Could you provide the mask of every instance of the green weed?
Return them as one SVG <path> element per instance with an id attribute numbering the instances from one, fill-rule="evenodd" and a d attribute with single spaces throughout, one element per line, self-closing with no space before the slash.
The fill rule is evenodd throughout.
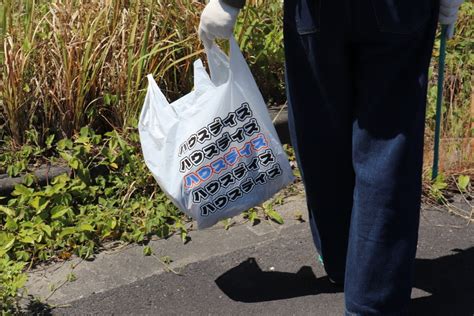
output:
<path id="1" fill-rule="evenodd" d="M 66 260 L 75 255 L 85 258 L 93 257 L 100 247 L 108 241 L 119 240 L 126 242 L 145 243 L 153 236 L 164 238 L 176 233 L 180 235 L 184 242 L 188 240 L 186 219 L 171 202 L 160 189 L 144 163 L 138 144 L 139 139 L 137 131 L 130 131 L 123 136 L 114 131 L 101 136 L 88 127 L 83 127 L 78 135 L 50 144 L 51 156 L 48 161 L 54 164 L 64 160 L 72 170 L 72 175 L 63 174 L 54 178 L 51 182 L 44 186 L 37 185 L 33 175 L 31 182 L 27 176 L 24 183 L 16 185 L 11 198 L 0 198 L 0 252 L 3 264 L 11 269 L 17 267 L 12 265 L 18 261 L 18 274 L 26 264 L 32 266 L 39 262 L 45 262 L 53 260 Z M 0 165 L 3 169 L 8 169 L 8 162 L 15 162 L 16 168 L 14 173 L 24 174 L 38 160 L 36 155 L 39 151 L 35 145 L 30 144 L 16 153 L 2 153 Z M 12 292 L 21 287 L 24 274 L 20 277 L 8 279 L 5 288 L 0 288 L 0 293 L 13 299 Z M 0 277 L 7 278 L 8 270 L 1 270 Z"/>

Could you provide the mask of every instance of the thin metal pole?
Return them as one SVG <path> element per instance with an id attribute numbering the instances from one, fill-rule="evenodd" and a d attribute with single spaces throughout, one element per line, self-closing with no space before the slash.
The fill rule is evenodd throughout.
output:
<path id="1" fill-rule="evenodd" d="M 446 47 L 447 37 L 447 25 L 442 25 L 441 34 L 440 45 L 440 49 L 438 71 L 437 96 L 436 105 L 436 118 L 434 146 L 433 166 L 432 171 L 432 178 L 433 180 L 437 178 L 439 170 L 439 153 L 441 124 L 442 114 L 443 92 L 444 77 L 445 67 Z"/>

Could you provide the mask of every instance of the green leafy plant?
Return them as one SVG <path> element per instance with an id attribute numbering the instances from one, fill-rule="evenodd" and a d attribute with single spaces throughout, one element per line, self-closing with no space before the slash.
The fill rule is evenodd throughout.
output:
<path id="1" fill-rule="evenodd" d="M 259 224 L 260 220 L 257 209 L 256 208 L 252 208 L 244 212 L 243 213 L 244 218 L 245 218 L 253 225 Z"/>
<path id="2" fill-rule="evenodd" d="M 18 305 L 21 292 L 27 280 L 27 275 L 22 271 L 27 263 L 21 262 L 15 262 L 5 257 L 0 257 L 0 303 L 2 315 L 7 315 L 16 313 L 19 310 Z"/>
<path id="3" fill-rule="evenodd" d="M 150 256 L 154 253 L 153 252 L 150 246 L 145 246 L 143 249 L 143 254 L 146 256 Z"/>
<path id="4" fill-rule="evenodd" d="M 430 191 L 429 192 L 430 196 L 436 200 L 440 203 L 445 203 L 446 199 L 443 193 L 444 190 L 448 187 L 448 183 L 447 183 L 443 174 L 439 174 L 437 178 L 435 179 L 434 180 L 430 187 Z"/>
<path id="5" fill-rule="evenodd" d="M 262 204 L 264 213 L 267 217 L 281 225 L 284 224 L 284 221 L 280 214 L 274 209 L 273 204 L 274 206 L 274 201 L 268 201 Z"/>
<path id="6" fill-rule="evenodd" d="M 463 192 L 467 192 L 468 188 L 470 184 L 470 177 L 467 175 L 459 175 L 457 179 L 457 185 L 460 191 Z"/>
<path id="7" fill-rule="evenodd" d="M 182 215 L 160 189 L 146 167 L 138 144 L 139 138 L 136 130 L 128 131 L 122 135 L 115 131 L 102 135 L 96 134 L 90 127 L 83 127 L 79 134 L 70 139 L 66 138 L 52 144 L 50 149 L 52 154 L 48 161 L 53 164 L 66 163 L 71 169 L 73 174 L 62 174 L 51 180 L 47 185 L 41 186 L 34 181 L 28 181 L 26 177 L 24 183 L 16 185 L 11 197 L 7 199 L 3 197 L 0 207 L 0 257 L 20 263 L 22 267 L 50 260 L 68 260 L 73 254 L 85 258 L 92 257 L 102 244 L 111 240 L 121 240 L 125 242 L 146 242 L 153 235 L 163 238 L 178 232 L 184 241 L 189 240 L 185 223 L 188 219 Z M 24 145 L 31 147 L 26 155 L 24 149 L 4 155 L 9 157 L 6 161 L 24 161 L 22 172 L 29 172 L 29 164 L 25 163 L 35 161 L 35 145 Z"/>

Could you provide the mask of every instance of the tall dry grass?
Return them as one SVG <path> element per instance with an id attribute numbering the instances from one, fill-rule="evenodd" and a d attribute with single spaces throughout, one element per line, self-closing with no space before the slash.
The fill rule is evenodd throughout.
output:
<path id="1" fill-rule="evenodd" d="M 86 0 L 3 0 L 0 7 L 0 141 L 11 138 L 9 142 L 18 145 L 24 143 L 26 130 L 34 128 L 43 136 L 53 133 L 59 137 L 72 135 L 85 125 L 90 125 L 99 132 L 113 128 L 120 129 L 135 125 L 146 87 L 145 74 L 152 73 L 169 98 L 175 99 L 192 88 L 191 66 L 193 61 L 202 51 L 197 35 L 199 16 L 205 0 Z M 457 160 L 472 164 L 474 131 L 471 126 L 473 121 L 471 100 L 473 81 L 473 25 L 474 3 L 464 2 L 457 25 L 456 36 L 448 42 L 444 113 L 442 123 L 444 140 L 451 140 L 443 152 Z M 283 104 L 285 100 L 283 77 L 282 19 L 281 0 L 250 0 L 241 15 L 235 33 L 260 88 L 268 101 Z M 427 155 L 429 160 L 435 111 L 437 58 L 439 45 L 439 39 L 434 51 L 427 117 Z"/>
<path id="2" fill-rule="evenodd" d="M 466 2 L 462 4 L 456 25 L 455 36 L 447 42 L 446 66 L 441 127 L 441 152 L 440 169 L 447 171 L 474 174 L 474 101 L 474 74 L 474 18 L 474 2 Z M 440 42 L 438 37 L 434 47 L 430 76 L 430 82 L 428 94 L 426 141 L 426 150 L 425 161 L 430 162 L 432 158 L 432 151 L 434 135 L 435 111 L 437 88 L 437 77 Z"/>
<path id="3" fill-rule="evenodd" d="M 189 76 L 183 76 L 191 66 L 192 58 L 200 53 L 201 49 L 196 34 L 199 16 L 203 5 L 198 1 L 175 0 L 171 3 L 163 1 L 139 0 L 135 1 L 119 0 L 86 1 L 70 0 L 59 1 L 7 0 L 0 9 L 2 48 L 1 55 L 2 63 L 0 89 L 1 122 L 17 144 L 22 144 L 25 129 L 35 127 L 43 133 L 54 133 L 69 137 L 89 122 L 97 129 L 126 126 L 137 116 L 144 93 L 143 81 L 146 73 L 153 73 L 172 98 L 190 87 Z"/>
<path id="4" fill-rule="evenodd" d="M 174 99 L 192 88 L 192 77 L 189 72 L 193 61 L 203 51 L 197 36 L 200 13 L 204 6 L 204 1 L 188 0 L 87 0 L 5 0 L 0 6 L 0 38 L 1 42 L 0 97 L 0 140 L 7 136 L 12 138 L 14 144 L 22 144 L 25 139 L 25 130 L 35 128 L 41 136 L 53 133 L 59 137 L 72 135 L 87 123 L 100 132 L 105 129 L 122 128 L 135 125 L 138 113 L 143 100 L 146 74 L 152 72 L 169 98 Z M 269 1 L 251 0 L 241 16 L 236 32 L 239 41 L 247 56 L 264 95 L 276 102 L 284 103 L 283 80 L 282 18 L 280 0 Z"/>

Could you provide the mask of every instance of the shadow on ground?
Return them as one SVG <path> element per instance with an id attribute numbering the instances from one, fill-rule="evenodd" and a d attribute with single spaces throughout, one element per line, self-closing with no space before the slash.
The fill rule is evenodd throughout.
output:
<path id="1" fill-rule="evenodd" d="M 455 254 L 434 259 L 417 259 L 416 264 L 416 279 L 414 287 L 422 290 L 430 294 L 429 296 L 418 298 L 412 300 L 412 311 L 413 315 L 443 315 L 470 316 L 474 315 L 474 246 L 465 250 L 457 249 L 453 250 Z"/>
<path id="2" fill-rule="evenodd" d="M 453 255 L 432 259 L 416 259 L 416 276 L 415 287 L 429 293 L 429 296 L 412 299 L 412 315 L 443 315 L 470 316 L 474 315 L 474 247 L 464 250 L 457 249 Z M 324 293 L 336 293 L 341 292 L 342 288 L 332 285 L 326 277 L 316 278 L 311 268 L 307 266 L 302 267 L 297 273 L 267 272 L 261 270 L 254 258 L 250 258 L 221 275 L 215 281 L 218 287 L 230 298 L 235 301 L 250 303 L 280 300 Z"/>
<path id="3" fill-rule="evenodd" d="M 315 295 L 321 293 L 333 293 L 340 292 L 342 289 L 335 286 L 330 283 L 327 277 L 317 278 L 310 267 L 306 266 L 302 267 L 297 273 L 275 272 L 265 272 L 261 270 L 254 258 L 250 258 L 225 273 L 215 280 L 217 285 L 231 300 L 249 303 L 279 300 L 310 295 Z"/>
<path id="4" fill-rule="evenodd" d="M 37 300 L 33 297 L 32 298 L 30 295 L 28 304 L 24 308 L 24 309 L 21 314 L 26 315 L 36 315 L 47 316 L 52 315 L 52 307 L 47 304 L 44 303 Z"/>

